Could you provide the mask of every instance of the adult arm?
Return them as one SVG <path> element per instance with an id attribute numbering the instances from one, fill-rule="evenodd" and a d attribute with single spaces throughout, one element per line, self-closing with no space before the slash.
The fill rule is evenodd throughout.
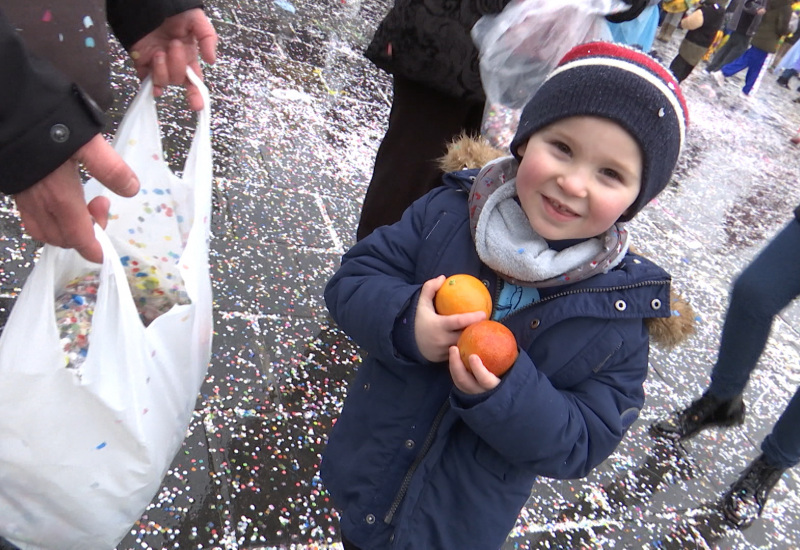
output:
<path id="1" fill-rule="evenodd" d="M 104 117 L 90 98 L 45 60 L 34 57 L 28 50 L 13 26 L 0 10 L 0 76 L 4 85 L 0 88 L 0 188 L 6 194 L 17 193 L 29 188 L 64 163 L 104 128 Z"/>

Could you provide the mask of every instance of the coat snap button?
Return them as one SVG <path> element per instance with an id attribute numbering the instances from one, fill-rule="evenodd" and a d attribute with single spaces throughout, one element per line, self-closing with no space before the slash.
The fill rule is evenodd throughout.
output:
<path id="1" fill-rule="evenodd" d="M 413 449 L 415 445 L 415 443 L 413 440 L 409 439 L 410 440 L 406 440 L 405 445 L 406 448 L 409 449 Z"/>
<path id="2" fill-rule="evenodd" d="M 618 311 L 622 312 L 626 310 L 627 309 L 627 305 L 625 301 L 623 300 L 617 300 L 614 305 L 614 306 Z"/>
<path id="3" fill-rule="evenodd" d="M 365 383 L 363 387 L 365 391 L 368 391 L 370 388 L 370 383 Z"/>
<path id="4" fill-rule="evenodd" d="M 653 310 L 657 310 L 660 309 L 662 304 L 660 300 L 656 298 L 651 301 L 651 307 Z"/>
<path id="5" fill-rule="evenodd" d="M 58 143 L 64 143 L 69 139 L 70 133 L 69 129 L 63 124 L 56 124 L 51 127 L 50 132 L 50 136 L 52 140 Z"/>
<path id="6" fill-rule="evenodd" d="M 371 525 L 375 523 L 376 519 L 374 515 L 372 514 L 368 514 L 365 519 L 367 523 Z"/>
<path id="7" fill-rule="evenodd" d="M 533 319 L 530 323 L 530 328 L 533 329 L 537 329 L 540 325 L 540 320 L 538 319 Z"/>

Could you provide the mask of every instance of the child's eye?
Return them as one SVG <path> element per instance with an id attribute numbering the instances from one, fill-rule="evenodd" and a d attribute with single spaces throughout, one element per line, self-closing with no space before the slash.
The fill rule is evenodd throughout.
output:
<path id="1" fill-rule="evenodd" d="M 605 168 L 600 171 L 605 177 L 610 178 L 617 181 L 622 181 L 623 179 L 620 173 L 615 170 L 609 168 Z"/>
<path id="2" fill-rule="evenodd" d="M 560 141 L 554 141 L 550 144 L 560 152 L 568 155 L 571 154 L 571 150 L 568 145 Z"/>

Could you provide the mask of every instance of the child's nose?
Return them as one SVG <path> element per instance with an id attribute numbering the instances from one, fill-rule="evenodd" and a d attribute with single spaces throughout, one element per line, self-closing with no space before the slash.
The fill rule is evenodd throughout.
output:
<path id="1" fill-rule="evenodd" d="M 557 182 L 564 192 L 567 194 L 581 198 L 587 197 L 587 176 L 580 171 L 576 170 L 567 174 L 565 174 L 557 178 Z"/>

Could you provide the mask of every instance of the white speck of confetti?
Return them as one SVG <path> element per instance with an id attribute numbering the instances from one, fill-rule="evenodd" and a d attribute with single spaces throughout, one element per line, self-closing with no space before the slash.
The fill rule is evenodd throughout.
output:
<path id="1" fill-rule="evenodd" d="M 94 23 L 91 17 L 87 15 L 88 16 L 84 16 L 83 20 L 83 24 L 85 28 L 89 28 L 93 26 L 95 24 Z"/>

